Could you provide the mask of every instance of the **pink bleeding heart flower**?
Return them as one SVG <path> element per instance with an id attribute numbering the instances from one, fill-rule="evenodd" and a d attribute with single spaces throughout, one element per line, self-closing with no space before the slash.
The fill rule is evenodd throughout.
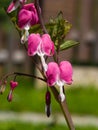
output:
<path id="1" fill-rule="evenodd" d="M 71 63 L 67 61 L 62 61 L 58 66 L 58 64 L 54 62 L 50 62 L 48 65 L 46 73 L 47 78 L 47 82 L 49 86 L 52 86 L 56 84 L 60 87 L 60 93 L 61 101 L 63 102 L 65 98 L 65 96 L 63 92 L 63 87 L 65 83 L 67 84 L 71 84 L 72 83 L 72 79 L 73 71 Z"/>
<path id="2" fill-rule="evenodd" d="M 14 81 L 10 81 L 10 87 L 12 91 L 18 86 L 18 82 Z"/>
<path id="3" fill-rule="evenodd" d="M 7 99 L 10 103 L 12 101 L 13 97 L 13 90 L 18 86 L 18 82 L 14 81 L 10 81 L 10 91 L 7 97 Z"/>
<path id="4" fill-rule="evenodd" d="M 67 61 L 63 61 L 59 64 L 60 74 L 60 78 L 62 81 L 63 82 L 69 85 L 72 84 L 73 79 L 72 81 L 73 69 L 71 63 Z"/>
<path id="5" fill-rule="evenodd" d="M 49 35 L 50 34 L 43 34 L 41 37 L 40 34 L 31 34 L 28 38 L 28 55 L 30 56 L 34 56 L 36 54 L 41 55 L 41 54 L 45 55 L 50 56 L 54 54 L 54 44 Z"/>
<path id="6" fill-rule="evenodd" d="M 34 56 L 36 53 L 39 57 L 40 56 L 44 70 L 46 71 L 47 69 L 47 64 L 45 62 L 44 55 L 49 56 L 53 55 L 54 53 L 54 44 L 49 35 L 50 34 L 43 34 L 41 37 L 40 34 L 31 34 L 28 38 L 28 55 L 30 56 Z"/>
<path id="7" fill-rule="evenodd" d="M 7 13 L 10 13 L 15 10 L 21 5 L 22 5 L 28 0 L 13 0 L 10 4 L 7 9 Z"/>
<path id="8" fill-rule="evenodd" d="M 35 7 L 34 3 L 31 3 L 23 5 L 19 12 L 18 17 L 18 27 L 19 25 L 20 29 L 24 29 L 27 25 L 30 26 L 37 24 L 39 21 L 39 20 L 36 8 Z"/>
<path id="9" fill-rule="evenodd" d="M 18 25 L 20 29 L 24 29 L 25 31 L 25 32 L 22 37 L 21 40 L 22 43 L 26 42 L 28 39 L 29 33 L 28 29 L 29 31 L 30 27 L 34 25 L 39 23 L 39 19 L 36 8 L 35 7 L 34 3 L 31 3 L 27 4 L 23 5 L 23 6 L 19 12 L 18 17 Z"/>
<path id="10" fill-rule="evenodd" d="M 51 86 L 55 85 L 59 78 L 60 72 L 59 68 L 57 63 L 53 62 L 50 62 L 48 65 L 47 72 L 46 70 L 47 82 L 49 86 Z"/>

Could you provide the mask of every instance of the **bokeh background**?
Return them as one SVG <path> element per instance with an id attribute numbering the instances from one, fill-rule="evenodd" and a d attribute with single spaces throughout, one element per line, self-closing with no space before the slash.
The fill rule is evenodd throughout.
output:
<path id="1" fill-rule="evenodd" d="M 98 0 L 40 0 L 40 5 L 42 9 L 42 15 L 46 24 L 50 18 L 55 18 L 60 11 L 62 11 L 65 19 L 72 23 L 72 28 L 67 38 L 75 40 L 81 43 L 80 44 L 72 48 L 62 52 L 60 55 L 60 60 L 69 60 L 73 64 L 74 72 L 73 81 L 73 85 L 69 86 L 65 86 L 66 92 L 66 96 L 68 107 L 77 130 L 98 130 Z M 43 82 L 29 78 L 19 77 L 17 79 L 19 83 L 19 87 L 15 90 L 14 95 L 13 101 L 11 103 L 7 102 L 6 98 L 9 91 L 9 85 L 7 85 L 7 89 L 5 93 L 0 96 L 0 130 L 24 130 L 39 129 L 43 130 L 54 129 L 60 130 L 61 128 L 67 130 L 68 128 L 66 124 L 61 111 L 53 96 L 52 97 L 52 116 L 48 119 L 45 114 L 44 110 L 45 104 L 45 93 L 47 89 L 45 84 Z M 5 74 L 13 71 L 29 73 L 34 73 L 40 75 L 38 71 L 34 69 L 34 65 L 30 59 L 27 55 L 22 45 L 20 45 L 20 38 L 18 34 L 6 13 L 4 9 L 0 8 L 0 77 Z M 5 0 L 6 8 L 10 1 Z M 9 81 L 13 78 L 11 77 Z"/>

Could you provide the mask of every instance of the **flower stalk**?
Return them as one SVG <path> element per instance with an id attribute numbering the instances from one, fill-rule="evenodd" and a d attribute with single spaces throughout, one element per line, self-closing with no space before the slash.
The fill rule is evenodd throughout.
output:
<path id="1" fill-rule="evenodd" d="M 61 100 L 59 98 L 59 94 L 57 90 L 53 85 L 52 87 L 50 87 L 53 94 L 56 100 L 59 104 L 61 108 L 63 113 L 68 125 L 70 130 L 75 130 L 71 116 L 68 110 L 67 103 L 66 102 L 66 98 L 62 103 Z M 41 27 L 44 33 L 48 33 L 44 24 L 42 16 L 40 11 L 39 0 L 35 0 L 35 4 L 38 14 L 40 22 Z M 58 50 L 59 51 L 59 47 Z M 59 52 L 57 53 L 59 54 Z M 58 63 L 58 60 L 57 61 Z"/>

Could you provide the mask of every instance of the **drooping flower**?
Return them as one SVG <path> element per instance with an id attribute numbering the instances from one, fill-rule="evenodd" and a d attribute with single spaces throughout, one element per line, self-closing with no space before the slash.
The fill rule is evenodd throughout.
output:
<path id="1" fill-rule="evenodd" d="M 0 81 L 0 94 L 3 94 L 6 88 L 7 81 L 6 80 L 2 81 L 4 82 Z"/>
<path id="2" fill-rule="evenodd" d="M 13 95 L 13 90 L 18 86 L 18 82 L 12 81 L 10 81 L 10 91 L 7 97 L 7 99 L 10 103 L 12 101 Z"/>
<path id="3" fill-rule="evenodd" d="M 21 5 L 22 5 L 28 0 L 13 0 L 10 4 L 7 9 L 7 13 L 10 13 L 15 10 Z"/>
<path id="4" fill-rule="evenodd" d="M 29 56 L 33 56 L 37 54 L 39 56 L 40 56 L 44 70 L 46 71 L 47 69 L 47 64 L 45 62 L 44 55 L 49 56 L 53 55 L 54 53 L 54 44 L 49 35 L 50 34 L 43 34 L 41 37 L 40 34 L 31 34 L 28 38 L 28 54 Z"/>
<path id="5" fill-rule="evenodd" d="M 34 3 L 31 3 L 23 5 L 19 12 L 18 17 L 18 24 L 19 28 L 23 30 L 24 28 L 25 32 L 22 37 L 21 41 L 23 44 L 26 40 L 27 41 L 29 33 L 28 31 L 30 28 L 32 26 L 39 23 L 39 19 L 38 16 Z"/>
<path id="6" fill-rule="evenodd" d="M 62 61 L 58 66 L 58 64 L 54 62 L 50 62 L 48 65 L 46 73 L 47 78 L 47 82 L 49 86 L 52 86 L 56 84 L 60 87 L 60 93 L 61 101 L 63 102 L 65 98 L 65 96 L 63 92 L 63 87 L 65 83 L 67 84 L 71 84 L 72 83 L 72 79 L 73 71 L 71 63 L 67 61 Z"/>

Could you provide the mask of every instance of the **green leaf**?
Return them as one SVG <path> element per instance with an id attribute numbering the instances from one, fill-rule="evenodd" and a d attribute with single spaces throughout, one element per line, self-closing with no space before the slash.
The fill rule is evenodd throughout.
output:
<path id="1" fill-rule="evenodd" d="M 64 13 L 60 12 L 55 19 L 51 19 L 49 25 L 48 23 L 48 27 L 46 24 L 46 27 L 50 35 L 56 46 L 60 46 L 58 45 L 61 44 L 64 40 L 67 34 L 70 30 L 72 26 L 67 20 L 65 20 L 64 16 L 63 18 L 63 14 Z"/>
<path id="2" fill-rule="evenodd" d="M 68 40 L 64 42 L 60 45 L 60 51 L 65 50 L 74 46 L 78 44 L 79 44 L 79 42 L 72 40 Z"/>
<path id="3" fill-rule="evenodd" d="M 42 33 L 41 27 L 40 24 L 35 24 L 37 25 L 33 25 L 30 29 L 30 33 Z"/>

